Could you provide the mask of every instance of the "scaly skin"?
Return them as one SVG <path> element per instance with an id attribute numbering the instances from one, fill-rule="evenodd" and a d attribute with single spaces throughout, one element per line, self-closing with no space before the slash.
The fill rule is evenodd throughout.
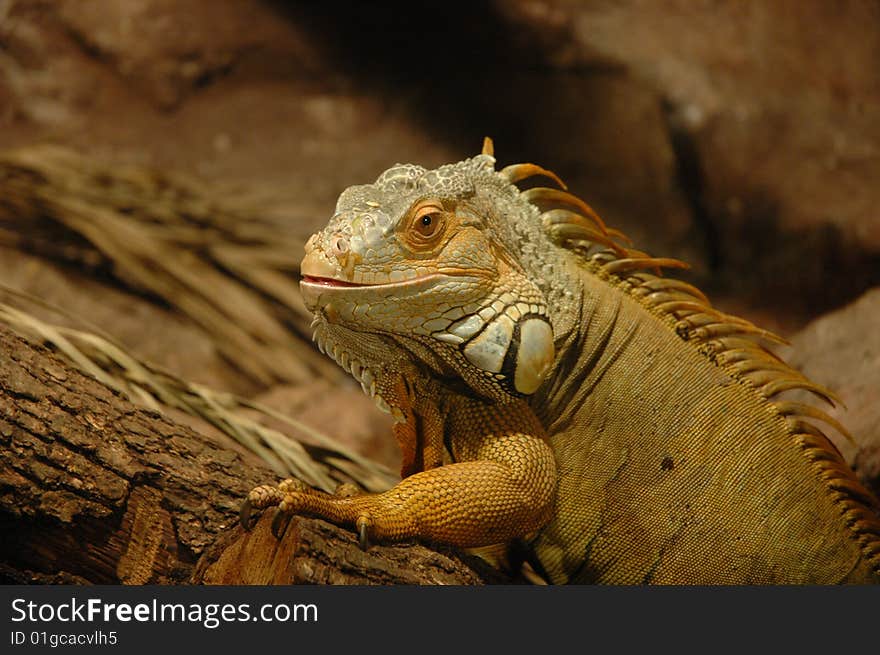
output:
<path id="1" fill-rule="evenodd" d="M 404 453 L 403 481 L 383 494 L 327 495 L 290 482 L 254 489 L 244 510 L 278 505 L 284 514 L 306 513 L 358 528 L 363 542 L 417 538 L 462 547 L 517 546 L 528 551 L 532 567 L 551 582 L 664 583 L 815 583 L 879 581 L 880 531 L 876 500 L 860 485 L 821 432 L 805 419 L 832 420 L 814 407 L 785 399 L 785 391 L 798 388 L 834 398 L 768 353 L 759 342 L 774 337 L 744 321 L 716 312 L 696 288 L 647 272 L 681 264 L 626 248 L 584 202 L 562 191 L 541 188 L 521 192 L 512 184 L 530 175 L 556 176 L 527 163 L 496 172 L 490 151 L 474 158 L 431 171 L 412 165 L 395 165 L 372 184 L 346 189 L 327 228 L 309 239 L 301 269 L 303 298 L 315 315 L 317 344 L 362 383 L 366 392 L 398 420 L 394 431 Z"/>

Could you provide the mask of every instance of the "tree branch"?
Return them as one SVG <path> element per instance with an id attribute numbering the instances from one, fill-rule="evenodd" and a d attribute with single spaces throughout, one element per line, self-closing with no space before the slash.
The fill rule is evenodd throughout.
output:
<path id="1" fill-rule="evenodd" d="M 237 526 L 238 505 L 251 488 L 276 476 L 255 457 L 236 452 L 156 412 L 139 408 L 96 381 L 79 373 L 45 348 L 33 345 L 0 327 L 0 582 L 170 584 L 196 583 L 249 584 L 289 583 L 466 584 L 503 581 L 476 559 L 415 544 L 375 546 L 363 553 L 351 533 L 316 519 L 294 518 L 282 540 L 276 540 L 269 530 L 271 511 L 262 516 L 250 533 Z"/>

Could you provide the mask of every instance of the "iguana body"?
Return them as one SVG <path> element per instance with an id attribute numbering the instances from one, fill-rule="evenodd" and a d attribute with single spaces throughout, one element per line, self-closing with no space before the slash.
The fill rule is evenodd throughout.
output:
<path id="1" fill-rule="evenodd" d="M 829 441 L 807 419 L 832 420 L 812 406 L 784 400 L 784 391 L 801 388 L 827 398 L 829 394 L 780 362 L 758 343 L 772 335 L 712 309 L 698 289 L 655 274 L 658 267 L 678 264 L 625 248 L 583 202 L 565 192 L 542 188 L 521 192 L 513 184 L 530 175 L 550 173 L 527 163 L 495 172 L 491 149 L 474 158 L 431 171 L 412 165 L 396 165 L 372 184 L 344 191 L 328 227 L 309 241 L 302 266 L 304 298 L 314 313 L 318 345 L 355 376 L 398 421 L 394 430 L 404 452 L 403 481 L 384 494 L 329 496 L 292 483 L 254 489 L 247 507 L 279 504 L 282 511 L 310 513 L 359 528 L 363 540 L 419 538 L 467 548 L 515 544 L 550 582 L 655 583 L 827 583 L 880 581 L 880 528 L 876 500 L 860 485 Z"/>

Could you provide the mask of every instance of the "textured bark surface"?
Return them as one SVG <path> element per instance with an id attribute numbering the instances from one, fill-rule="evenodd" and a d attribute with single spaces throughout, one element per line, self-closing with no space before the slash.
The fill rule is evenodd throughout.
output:
<path id="1" fill-rule="evenodd" d="M 277 540 L 271 533 L 272 512 L 261 517 L 251 531 L 245 532 L 239 527 L 222 535 L 214 546 L 210 547 L 196 565 L 191 581 L 202 584 L 403 584 L 416 585 L 433 584 L 454 585 L 508 581 L 475 558 L 466 558 L 448 551 L 438 552 L 416 543 L 384 546 L 373 545 L 366 551 L 362 551 L 352 533 L 323 521 L 297 517 L 292 520 L 282 540 Z"/>
<path id="2" fill-rule="evenodd" d="M 272 471 L 155 412 L 143 410 L 74 370 L 45 349 L 31 345 L 3 328 L 0 333 L 0 579 L 4 582 L 69 583 L 179 584 L 194 581 L 209 583 L 349 583 L 464 584 L 481 582 L 482 577 L 453 553 L 441 554 L 419 545 L 375 546 L 361 553 L 352 534 L 319 521 L 297 518 L 279 542 L 270 533 L 271 513 L 263 516 L 253 531 L 245 534 L 236 524 L 239 503 L 252 486 L 274 479 Z"/>

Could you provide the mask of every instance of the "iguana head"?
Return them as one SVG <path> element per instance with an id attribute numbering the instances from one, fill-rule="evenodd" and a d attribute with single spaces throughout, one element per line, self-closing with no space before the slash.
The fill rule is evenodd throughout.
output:
<path id="1" fill-rule="evenodd" d="M 535 208 L 523 199 L 508 178 L 494 171 L 494 157 L 485 154 L 431 171 L 416 165 L 396 165 L 382 174 L 374 184 L 350 187 L 342 193 L 327 228 L 309 238 L 301 268 L 303 297 L 314 315 L 318 344 L 372 390 L 394 360 L 407 359 L 436 378 L 454 384 L 463 382 L 483 396 L 501 400 L 534 393 L 543 381 L 554 358 L 554 341 L 545 296 L 523 263 L 544 238 Z"/>

